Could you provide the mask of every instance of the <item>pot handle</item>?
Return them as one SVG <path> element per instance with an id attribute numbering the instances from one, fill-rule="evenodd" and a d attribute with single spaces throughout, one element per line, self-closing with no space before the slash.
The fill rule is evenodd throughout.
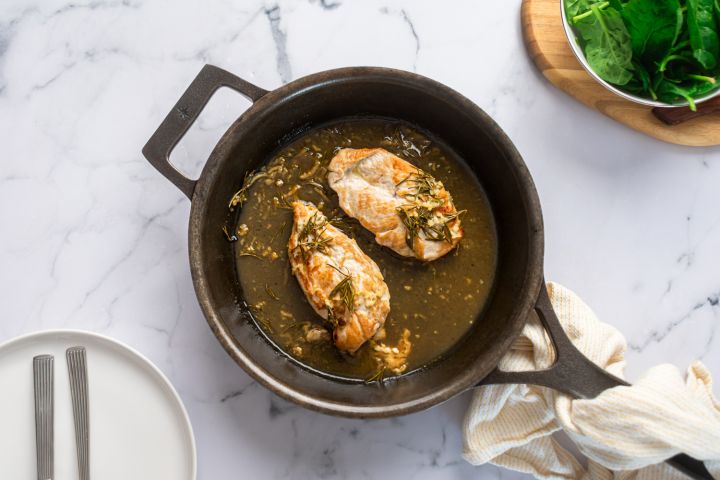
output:
<path id="1" fill-rule="evenodd" d="M 570 395 L 576 398 L 594 398 L 606 389 L 618 386 L 626 386 L 630 384 L 599 367 L 586 357 L 574 346 L 562 327 L 553 308 L 544 282 L 534 307 L 541 321 L 548 332 L 555 348 L 556 360 L 549 368 L 535 371 L 515 372 L 502 371 L 496 368 L 478 384 L 480 385 L 503 384 L 530 384 L 548 387 Z M 699 480 L 713 480 L 712 476 L 701 461 L 684 454 L 679 454 L 665 461 L 689 477 Z"/>
<path id="2" fill-rule="evenodd" d="M 221 87 L 228 87 L 238 92 L 253 102 L 265 95 L 267 91 L 248 82 L 227 71 L 212 65 L 205 65 L 180 98 L 142 149 L 142 153 L 155 168 L 191 199 L 197 181 L 186 177 L 177 170 L 169 161 L 169 156 L 174 148 L 197 118 L 215 92 Z"/>
<path id="3" fill-rule="evenodd" d="M 534 371 L 514 372 L 502 371 L 497 368 L 481 381 L 480 385 L 495 384 L 531 384 L 545 386 L 565 393 L 577 398 L 594 398 L 606 389 L 621 385 L 630 385 L 623 380 L 612 375 L 595 364 L 581 353 L 572 343 L 563 329 L 554 311 L 545 287 L 543 285 L 536 302 L 535 309 L 541 321 L 551 337 L 556 353 L 556 362 L 546 369 Z"/>

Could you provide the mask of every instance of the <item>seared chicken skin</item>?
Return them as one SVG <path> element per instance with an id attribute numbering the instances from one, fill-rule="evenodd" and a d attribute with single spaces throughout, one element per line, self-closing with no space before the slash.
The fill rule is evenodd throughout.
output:
<path id="1" fill-rule="evenodd" d="M 356 218 L 366 228 L 375 234 L 376 241 L 381 245 L 388 247 L 401 255 L 427 261 L 435 260 L 450 252 L 464 236 L 458 212 L 449 193 L 442 184 L 430 175 L 402 159 L 381 148 L 369 149 L 341 149 L 330 162 L 328 180 L 330 187 L 337 192 L 341 208 L 350 216 Z"/>
<path id="2" fill-rule="evenodd" d="M 292 270 L 309 302 L 316 312 L 332 325 L 334 342 L 338 349 L 352 354 L 377 332 L 383 325 L 390 309 L 390 297 L 388 288 L 378 266 L 360 248 L 355 241 L 330 224 L 327 219 L 312 203 L 297 201 L 293 203 L 294 223 L 288 244 L 288 250 Z"/>

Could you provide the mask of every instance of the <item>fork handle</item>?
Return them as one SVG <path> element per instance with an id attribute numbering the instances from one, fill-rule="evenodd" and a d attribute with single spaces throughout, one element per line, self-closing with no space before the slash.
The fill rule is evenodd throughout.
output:
<path id="1" fill-rule="evenodd" d="M 84 347 L 72 347 L 67 349 L 66 356 L 70 381 L 70 386 L 75 432 L 79 476 L 80 480 L 89 480 L 89 433 L 88 410 L 88 391 L 87 372 L 86 351 Z"/>
<path id="2" fill-rule="evenodd" d="M 53 416 L 54 398 L 54 357 L 50 355 L 40 355 L 33 358 L 34 394 L 35 411 L 37 480 L 51 480 L 53 476 L 54 454 L 54 433 L 53 428 L 54 420 Z"/>

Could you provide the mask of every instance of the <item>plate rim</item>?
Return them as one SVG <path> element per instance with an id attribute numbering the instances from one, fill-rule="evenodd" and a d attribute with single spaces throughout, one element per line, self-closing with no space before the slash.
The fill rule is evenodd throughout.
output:
<path id="1" fill-rule="evenodd" d="M 178 392 L 165 374 L 151 361 L 143 354 L 136 349 L 126 343 L 103 334 L 87 330 L 66 328 L 48 329 L 25 333 L 10 339 L 0 342 L 0 353 L 16 344 L 36 338 L 56 334 L 72 334 L 82 336 L 91 337 L 98 340 L 107 342 L 129 353 L 139 359 L 144 366 L 149 368 L 156 375 L 167 388 L 176 404 L 178 405 L 189 434 L 192 453 L 192 458 L 191 477 L 197 480 L 197 448 L 194 430 L 187 410 Z"/>

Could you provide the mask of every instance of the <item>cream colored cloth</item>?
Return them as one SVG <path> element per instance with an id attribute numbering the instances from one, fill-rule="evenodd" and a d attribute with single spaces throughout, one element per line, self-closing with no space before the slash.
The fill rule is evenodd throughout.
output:
<path id="1" fill-rule="evenodd" d="M 464 458 L 472 464 L 490 463 L 532 474 L 541 479 L 581 479 L 585 480 L 634 479 L 638 480 L 688 478 L 661 462 L 681 451 L 704 462 L 716 479 L 720 479 L 720 403 L 713 397 L 711 376 L 701 362 L 695 362 L 688 370 L 686 380 L 672 365 L 660 365 L 651 369 L 631 387 L 613 387 L 592 400 L 578 400 L 544 387 L 524 385 L 499 385 L 477 388 L 464 422 Z M 624 337 L 613 327 L 598 320 L 588 306 L 572 292 L 556 284 L 548 283 L 548 291 L 558 318 L 574 344 L 595 363 L 622 378 L 626 345 Z M 554 354 L 549 338 L 535 315 L 528 323 L 510 351 L 500 362 L 500 369 L 508 371 L 540 369 L 552 365 Z M 587 470 L 553 438 L 552 433 L 563 429 L 588 459 Z"/>

